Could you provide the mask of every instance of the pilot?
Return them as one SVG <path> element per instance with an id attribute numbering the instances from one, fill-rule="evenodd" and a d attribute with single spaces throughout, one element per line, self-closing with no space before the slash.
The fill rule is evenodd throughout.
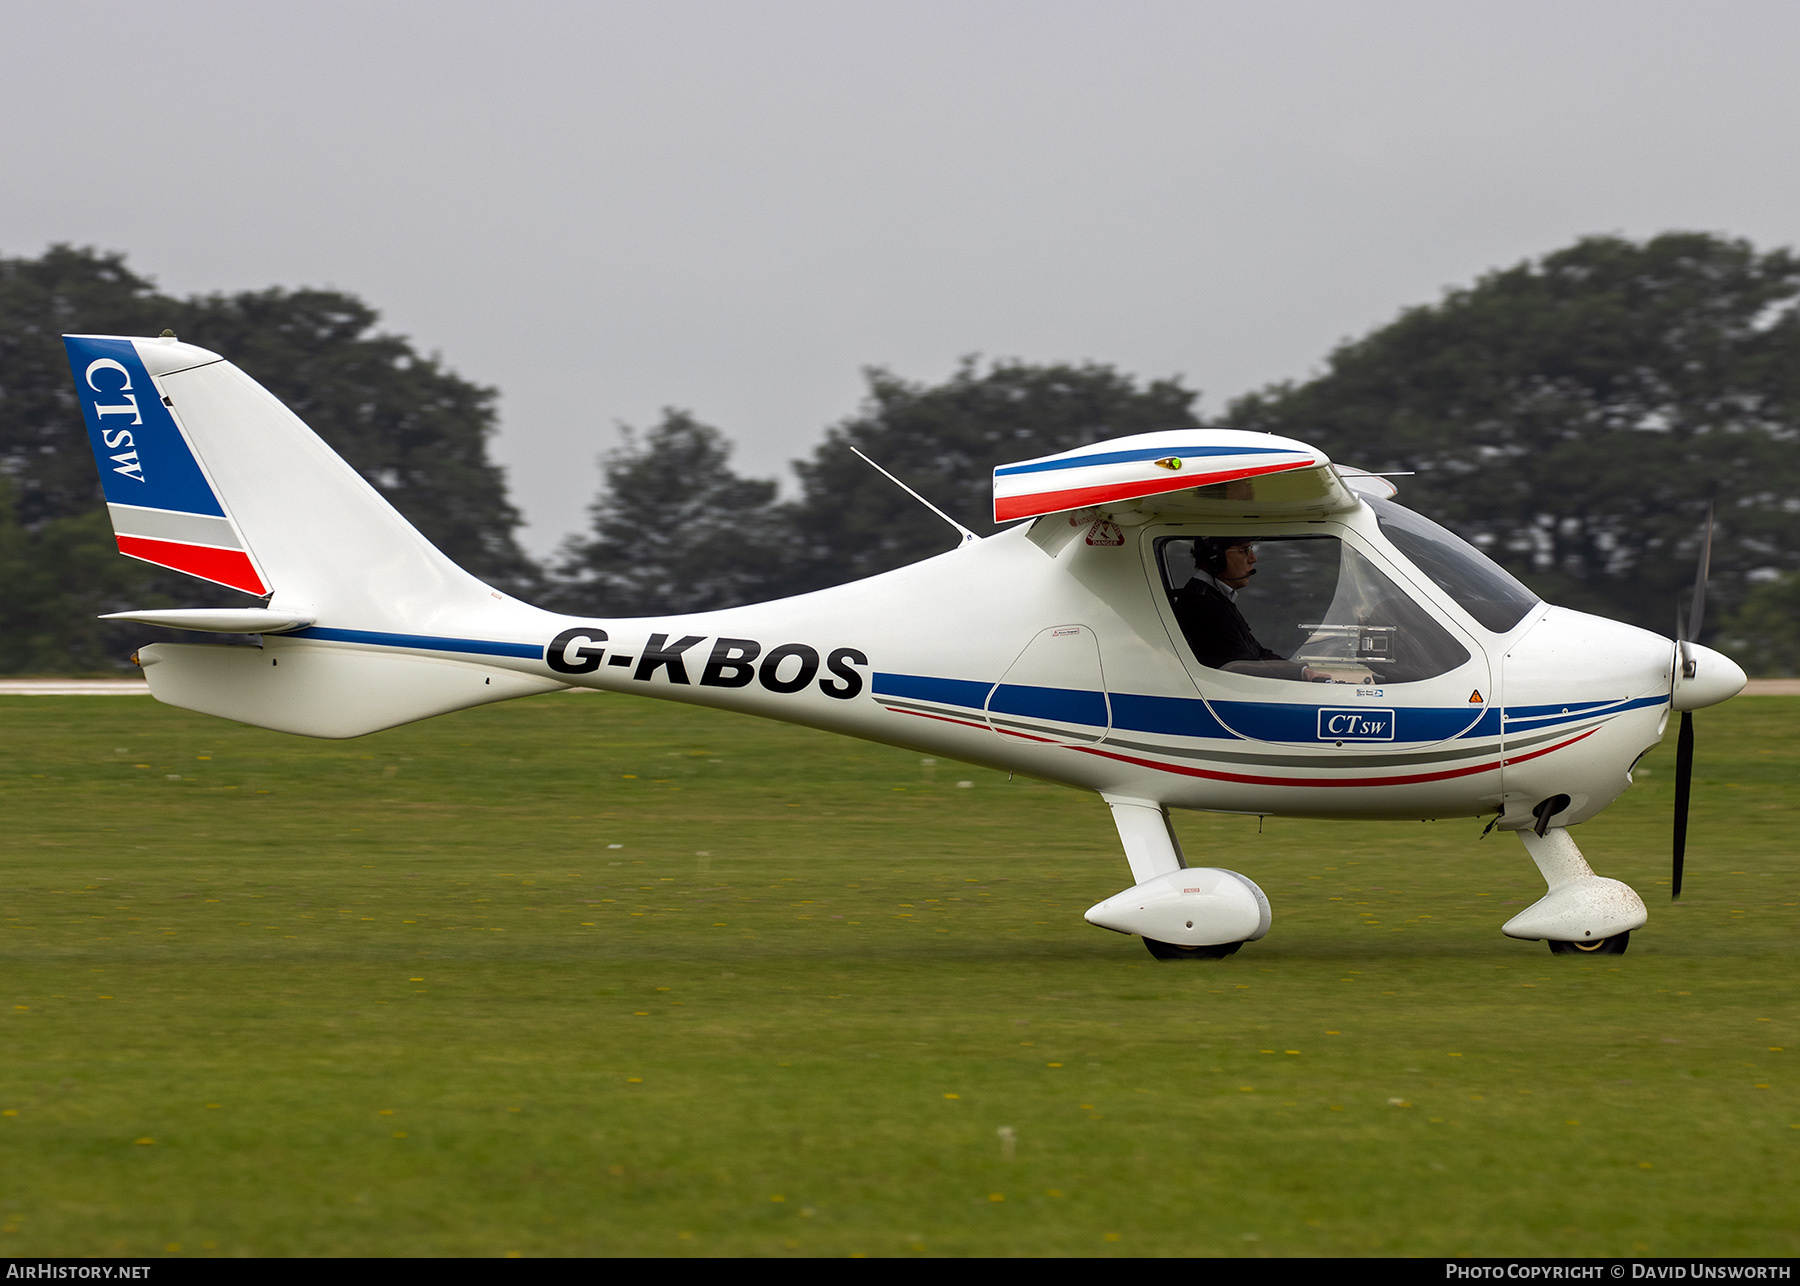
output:
<path id="1" fill-rule="evenodd" d="M 1171 594 L 1176 617 L 1198 661 L 1211 668 L 1283 679 L 1330 682 L 1330 676 L 1284 658 L 1263 646 L 1256 638 L 1234 600 L 1255 573 L 1256 556 L 1253 541 L 1239 537 L 1197 539 L 1194 545 L 1195 573 L 1188 583 Z"/>

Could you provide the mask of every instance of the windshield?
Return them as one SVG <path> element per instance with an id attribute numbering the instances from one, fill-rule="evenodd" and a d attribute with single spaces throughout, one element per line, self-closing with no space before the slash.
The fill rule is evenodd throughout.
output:
<path id="1" fill-rule="evenodd" d="M 1389 500 L 1364 497 L 1376 513 L 1381 531 L 1400 551 L 1482 626 L 1498 634 L 1510 631 L 1540 600 L 1533 592 L 1473 546 L 1440 525 Z"/>
<path id="2" fill-rule="evenodd" d="M 1163 538 L 1157 550 L 1171 607 L 1197 661 L 1210 668 L 1294 681 L 1395 684 L 1435 677 L 1469 661 L 1469 651 L 1379 569 L 1336 536 L 1309 535 L 1276 537 Z"/>

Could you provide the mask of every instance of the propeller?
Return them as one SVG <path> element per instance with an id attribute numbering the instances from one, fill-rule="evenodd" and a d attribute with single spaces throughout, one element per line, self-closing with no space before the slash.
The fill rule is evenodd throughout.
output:
<path id="1" fill-rule="evenodd" d="M 1672 867 L 1672 900 L 1679 898 L 1682 886 L 1694 750 L 1694 737 L 1691 711 L 1683 711 L 1677 744 Z M 1690 611 L 1685 620 L 1677 608 L 1676 683 L 1696 675 L 1696 663 L 1690 645 L 1697 640 L 1703 623 L 1713 530 L 1714 506 L 1709 501 L 1704 532 Z"/>

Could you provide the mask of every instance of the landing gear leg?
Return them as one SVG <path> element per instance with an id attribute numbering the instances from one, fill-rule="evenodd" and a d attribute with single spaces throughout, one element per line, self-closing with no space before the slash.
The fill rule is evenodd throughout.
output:
<path id="1" fill-rule="evenodd" d="M 1595 875 L 1564 827 L 1547 827 L 1541 836 L 1531 829 L 1518 831 L 1519 837 L 1547 882 L 1547 894 L 1504 925 L 1501 932 L 1516 938 L 1546 940 L 1555 954 L 1623 954 L 1631 932 L 1647 923 L 1647 911 L 1637 893 L 1624 883 Z"/>
<path id="2" fill-rule="evenodd" d="M 1106 796 L 1131 869 L 1134 883 L 1141 885 L 1152 879 L 1185 868 L 1187 864 L 1165 806 L 1153 802 Z"/>

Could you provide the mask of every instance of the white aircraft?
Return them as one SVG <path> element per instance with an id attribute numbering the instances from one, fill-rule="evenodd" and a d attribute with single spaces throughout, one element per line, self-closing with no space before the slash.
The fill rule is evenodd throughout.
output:
<path id="1" fill-rule="evenodd" d="M 1561 952 L 1621 953 L 1647 911 L 1629 885 L 1593 873 L 1568 832 L 1615 800 L 1675 709 L 1682 712 L 1673 890 L 1679 895 L 1692 751 L 1691 711 L 1735 696 L 1746 676 L 1729 658 L 1699 645 L 1707 553 L 1681 640 L 1547 604 L 1458 536 L 1393 502 L 1394 486 L 1289 438 L 1220 429 L 1137 434 L 995 469 L 995 518 L 1012 526 L 906 568 L 796 598 L 704 613 L 638 619 L 571 619 L 518 602 L 456 567 L 280 402 L 225 359 L 166 334 L 159 339 L 69 335 L 66 342 L 121 553 L 264 597 L 261 608 L 129 611 L 107 617 L 189 630 L 261 635 L 261 646 L 155 643 L 137 654 L 155 697 L 173 705 L 288 733 L 341 739 L 499 700 L 579 685 L 742 711 L 1031 775 L 1099 793 L 1115 819 L 1134 885 L 1086 912 L 1090 923 L 1141 937 L 1158 959 L 1221 958 L 1269 931 L 1270 903 L 1253 881 L 1227 869 L 1190 867 L 1169 820 L 1171 808 L 1300 817 L 1412 820 L 1479 816 L 1520 837 L 1549 889 L 1501 930 Z"/>

